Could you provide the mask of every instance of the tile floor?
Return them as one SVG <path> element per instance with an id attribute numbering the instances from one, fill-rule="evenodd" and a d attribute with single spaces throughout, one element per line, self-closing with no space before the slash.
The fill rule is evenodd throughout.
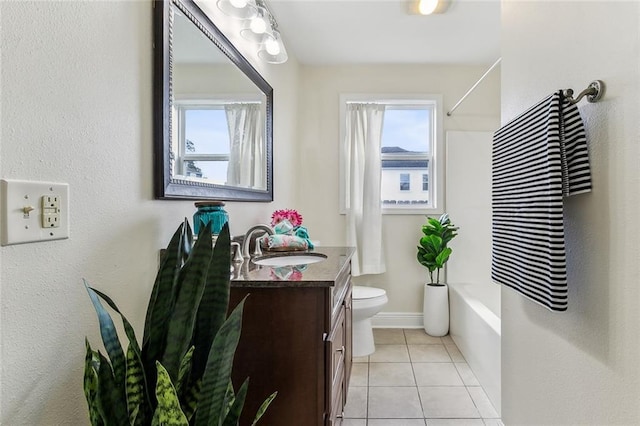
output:
<path id="1" fill-rule="evenodd" d="M 498 414 L 450 336 L 432 338 L 421 329 L 374 329 L 376 352 L 368 357 L 354 358 L 352 373 L 343 426 L 503 426 Z"/>

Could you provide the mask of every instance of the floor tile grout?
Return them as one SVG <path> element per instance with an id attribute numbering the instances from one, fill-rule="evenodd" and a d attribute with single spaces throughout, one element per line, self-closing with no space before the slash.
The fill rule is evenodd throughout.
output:
<path id="1" fill-rule="evenodd" d="M 475 376 L 469 377 L 465 380 L 456 364 L 466 364 L 467 368 L 470 368 L 452 339 L 439 338 L 438 343 L 432 340 L 429 342 L 415 342 L 409 343 L 409 340 L 418 340 L 414 337 L 410 338 L 407 334 L 405 329 L 384 329 L 384 332 L 376 332 L 374 328 L 374 337 L 378 334 L 376 343 L 376 347 L 380 348 L 391 345 L 401 346 L 405 346 L 409 361 L 400 361 L 392 360 L 399 354 L 394 350 L 388 351 L 381 357 L 382 361 L 374 361 L 371 356 L 366 357 L 366 361 L 358 362 L 358 364 L 366 364 L 366 383 L 364 409 L 364 414 L 367 418 L 357 417 L 346 417 L 347 423 L 350 419 L 359 420 L 361 426 L 364 419 L 364 426 L 369 425 L 369 421 L 373 419 L 380 419 L 383 417 L 372 417 L 371 408 L 371 401 L 372 397 L 370 392 L 372 388 L 416 388 L 417 403 L 419 404 L 420 416 L 418 417 L 412 416 L 407 419 L 421 420 L 427 424 L 427 420 L 440 419 L 459 419 L 467 421 L 471 419 L 485 423 L 484 420 L 499 420 L 499 418 L 493 417 L 482 417 L 487 414 L 488 407 L 476 390 L 480 388 L 486 399 L 486 390 L 479 384 L 467 384 L 466 381 L 471 381 L 472 377 L 476 382 Z M 425 403 L 424 396 L 420 389 L 437 388 L 457 389 L 464 388 L 465 398 L 468 407 L 473 407 L 474 411 L 473 416 L 465 415 L 457 415 L 453 417 L 434 414 L 433 418 L 427 416 L 425 412 Z M 461 384 L 453 384 L 419 385 L 415 367 L 418 364 L 451 364 L 456 378 Z M 372 386 L 372 364 L 407 364 L 411 364 L 411 373 L 414 384 L 410 385 L 390 385 L 384 384 L 384 380 L 388 378 L 378 376 L 378 384 Z M 426 361 L 419 360 L 418 352 L 411 356 L 410 346 L 426 346 L 429 345 L 442 347 L 449 360 L 445 361 L 425 360 Z M 449 378 L 445 375 L 443 381 L 440 377 L 439 382 L 444 383 L 451 378 L 451 373 L 447 373 Z M 473 393 L 478 398 L 477 402 L 469 388 L 474 388 Z M 377 396 L 379 399 L 382 391 L 376 391 Z M 387 334 L 386 338 L 378 336 L 383 333 Z M 488 398 L 487 400 L 490 406 L 495 410 Z M 399 417 L 387 417 L 385 419 L 395 419 Z M 402 338 L 396 334 L 402 332 Z M 393 333 L 397 336 L 394 338 L 390 337 Z M 433 374 L 427 370 L 426 374 Z M 472 370 L 469 369 L 469 373 L 473 374 Z M 411 411 L 412 413 L 417 414 L 417 411 Z M 404 344 L 399 341 L 404 339 Z M 456 356 L 451 356 L 453 351 Z M 433 352 L 428 356 L 434 356 Z M 353 386 L 361 388 L 365 386 Z M 394 332 L 389 330 L 399 330 Z M 383 343 L 378 341 L 383 339 Z M 436 354 L 441 353 L 436 350 Z M 360 411 L 362 414 L 362 405 Z M 380 408 L 377 413 L 380 414 Z M 399 370 L 401 373 L 404 369 Z M 399 382 L 403 381 L 401 378 Z M 417 422 L 411 424 L 417 424 Z"/>

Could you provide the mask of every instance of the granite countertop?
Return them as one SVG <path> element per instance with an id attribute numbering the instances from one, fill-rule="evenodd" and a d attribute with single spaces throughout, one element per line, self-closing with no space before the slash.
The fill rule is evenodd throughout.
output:
<path id="1" fill-rule="evenodd" d="M 332 286 L 342 272 L 349 266 L 349 262 L 354 252 L 354 247 L 317 247 L 313 250 L 292 252 L 289 254 L 298 255 L 311 252 L 324 254 L 328 257 L 323 261 L 306 265 L 277 267 L 256 265 L 250 260 L 246 260 L 241 264 L 234 264 L 234 270 L 232 274 L 231 287 L 325 287 Z M 270 253 L 265 251 L 265 255 Z"/>

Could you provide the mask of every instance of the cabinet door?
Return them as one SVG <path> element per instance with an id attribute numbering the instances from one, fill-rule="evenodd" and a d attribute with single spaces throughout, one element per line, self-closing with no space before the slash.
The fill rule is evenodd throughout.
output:
<path id="1" fill-rule="evenodd" d="M 326 374 L 325 378 L 326 390 L 326 406 L 325 411 L 328 415 L 328 424 L 335 424 L 337 419 L 341 419 L 344 402 L 344 394 L 343 389 L 345 381 L 345 309 L 343 305 L 334 326 L 326 340 Z"/>
<path id="2" fill-rule="evenodd" d="M 351 283 L 349 282 L 349 287 L 344 302 L 345 309 L 344 332 L 345 357 L 344 355 L 345 370 L 344 401 L 346 402 L 349 386 L 352 366 L 352 290 Z"/>

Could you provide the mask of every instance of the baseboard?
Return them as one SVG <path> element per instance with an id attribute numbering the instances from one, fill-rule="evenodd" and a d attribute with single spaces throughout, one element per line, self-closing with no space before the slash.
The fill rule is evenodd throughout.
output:
<path id="1" fill-rule="evenodd" d="M 421 313 L 388 312 L 381 312 L 372 317 L 372 328 L 423 328 L 423 314 Z"/>

